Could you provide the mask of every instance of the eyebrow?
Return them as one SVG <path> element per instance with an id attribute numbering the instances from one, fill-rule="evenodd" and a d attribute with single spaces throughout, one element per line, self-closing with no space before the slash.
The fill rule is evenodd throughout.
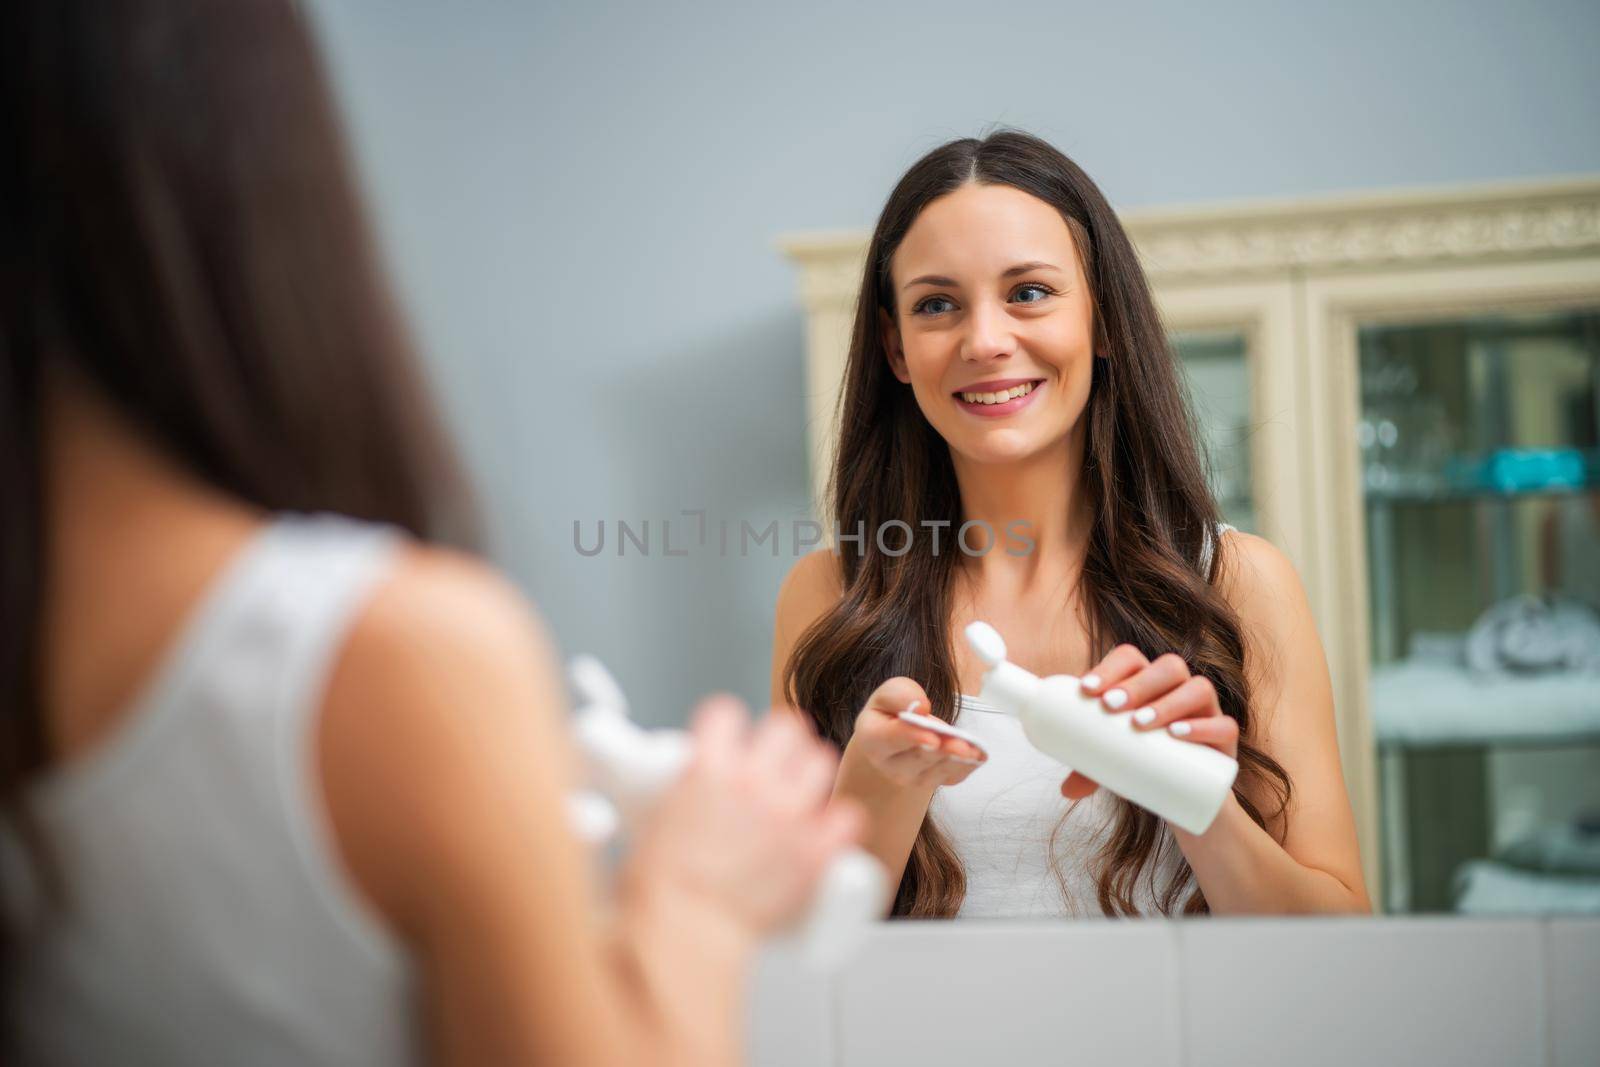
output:
<path id="1" fill-rule="evenodd" d="M 1060 272 L 1061 268 L 1045 261 L 1029 261 L 1013 266 L 1002 273 L 1001 278 L 1008 278 L 1038 270 L 1045 269 Z M 956 287 L 960 284 L 950 277 L 939 275 L 923 275 L 910 281 L 903 286 L 903 290 L 922 284 Z"/>

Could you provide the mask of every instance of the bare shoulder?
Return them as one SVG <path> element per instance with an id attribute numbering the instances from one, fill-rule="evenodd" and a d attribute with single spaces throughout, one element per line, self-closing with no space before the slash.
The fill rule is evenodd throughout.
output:
<path id="1" fill-rule="evenodd" d="M 478 740 L 522 732 L 528 719 L 559 720 L 563 697 L 560 669 L 552 640 L 540 615 L 511 581 L 480 560 L 447 549 L 409 546 L 388 579 L 382 584 L 354 622 L 338 657 L 324 701 L 325 734 L 355 739 L 367 753 L 362 762 L 369 767 L 379 760 L 434 762 L 451 744 L 474 745 Z"/>
<path id="2" fill-rule="evenodd" d="M 1255 617 L 1289 609 L 1306 597 L 1298 574 L 1289 558 L 1270 541 L 1261 536 L 1230 529 L 1221 536 L 1221 569 L 1217 583 L 1225 598 L 1242 616 Z"/>
<path id="3" fill-rule="evenodd" d="M 530 788 L 547 799 L 565 786 L 572 769 L 562 725 L 565 700 L 555 649 L 535 608 L 510 581 L 482 562 L 446 549 L 410 546 L 356 618 L 341 647 L 325 693 L 318 728 L 318 764 L 328 809 L 347 868 L 378 911 L 400 925 L 427 925 L 419 913 L 450 898 L 439 884 L 424 886 L 415 877 L 418 869 L 464 873 L 493 850 L 491 812 L 507 815 L 535 799 Z"/>
<path id="4" fill-rule="evenodd" d="M 509 579 L 481 560 L 449 549 L 411 545 L 356 620 L 342 650 L 338 669 L 346 682 L 386 689 L 402 688 L 442 676 L 452 683 L 471 684 L 470 680 L 452 676 L 462 668 L 488 672 L 490 677 L 547 670 L 554 661 L 548 630 L 536 609 Z"/>
<path id="5" fill-rule="evenodd" d="M 1267 731 L 1284 728 L 1290 720 L 1316 719 L 1332 729 L 1331 681 L 1322 644 L 1303 583 L 1288 556 L 1265 538 L 1236 531 L 1224 534 L 1219 588 L 1240 619 L 1247 669 Z M 1279 704 L 1296 709 L 1294 716 L 1277 715 Z"/>
<path id="6" fill-rule="evenodd" d="M 808 553 L 795 563 L 786 576 L 780 588 L 777 608 L 780 625 L 796 633 L 837 602 L 843 591 L 842 567 L 836 551 L 824 548 Z"/>
<path id="7" fill-rule="evenodd" d="M 796 562 L 786 576 L 779 590 L 775 612 L 770 696 L 774 706 L 788 705 L 792 702 L 784 684 L 785 670 L 801 635 L 820 617 L 837 603 L 843 591 L 843 576 L 839 558 L 835 550 L 824 548 L 809 553 Z"/>

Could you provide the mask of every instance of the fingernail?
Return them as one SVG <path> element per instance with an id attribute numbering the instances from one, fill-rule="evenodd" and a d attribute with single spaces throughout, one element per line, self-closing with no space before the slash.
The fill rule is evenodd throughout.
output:
<path id="1" fill-rule="evenodd" d="M 1114 710 L 1119 709 L 1125 705 L 1128 700 L 1128 695 L 1125 690 L 1119 688 L 1111 690 L 1104 694 L 1103 701 L 1108 707 Z"/>
<path id="2" fill-rule="evenodd" d="M 1140 725 L 1147 725 L 1153 722 L 1157 716 L 1157 711 L 1152 707 L 1145 707 L 1133 713 L 1133 720 Z"/>
<path id="3" fill-rule="evenodd" d="M 1084 689 L 1097 689 L 1101 683 L 1101 679 L 1099 675 L 1091 673 L 1082 677 L 1081 682 Z"/>
<path id="4" fill-rule="evenodd" d="M 980 760 L 964 758 L 964 757 L 951 756 L 950 759 L 955 762 L 966 765 L 975 766 L 981 766 L 984 761 Z"/>
<path id="5" fill-rule="evenodd" d="M 920 700 L 915 700 L 904 710 L 907 712 L 913 712 L 920 706 L 921 702 Z"/>
<path id="6" fill-rule="evenodd" d="M 926 743 L 918 745 L 922 751 L 929 752 L 935 751 L 938 746 L 934 744 L 924 744 Z"/>
<path id="7" fill-rule="evenodd" d="M 1169 730 L 1173 735 L 1181 737 L 1190 734 L 1192 728 L 1190 723 L 1183 721 L 1178 721 L 1170 725 Z"/>

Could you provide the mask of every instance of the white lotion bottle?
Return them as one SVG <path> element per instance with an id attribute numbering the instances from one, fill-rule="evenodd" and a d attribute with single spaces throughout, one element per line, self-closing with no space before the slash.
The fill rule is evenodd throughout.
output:
<path id="1" fill-rule="evenodd" d="M 1129 714 L 1108 712 L 1097 698 L 1083 694 L 1080 679 L 1066 675 L 1039 677 L 1007 661 L 1005 643 L 994 627 L 978 620 L 965 629 L 968 642 L 987 667 L 978 699 L 1019 719 L 1029 743 L 1042 752 L 1188 832 L 1201 835 L 1212 824 L 1232 788 L 1239 767 L 1235 760 L 1212 748 L 1180 739 L 1163 730 L 1137 730 Z"/>

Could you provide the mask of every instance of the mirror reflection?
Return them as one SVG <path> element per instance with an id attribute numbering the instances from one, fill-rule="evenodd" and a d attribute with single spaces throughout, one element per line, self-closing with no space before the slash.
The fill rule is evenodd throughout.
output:
<path id="1" fill-rule="evenodd" d="M 1369 911 L 1355 827 L 1340 768 L 1331 686 L 1313 615 L 1292 563 L 1267 540 L 1225 523 L 1215 488 L 1242 519 L 1249 514 L 1249 398 L 1235 338 L 1194 339 L 1180 364 L 1122 224 L 1091 179 L 1049 143 L 1018 131 L 940 146 L 913 165 L 892 192 L 869 241 L 841 383 L 830 511 L 837 542 L 791 570 L 777 604 L 773 702 L 794 704 L 843 754 L 835 795 L 866 810 L 868 847 L 898 885 L 892 915 L 973 918 Z M 1189 406 L 1184 367 L 1211 404 L 1198 425 Z M 968 628 L 988 625 L 1008 652 L 986 654 Z M 962 733 L 904 717 L 918 709 Z M 1205 790 L 1215 765 L 1220 788 Z"/>

